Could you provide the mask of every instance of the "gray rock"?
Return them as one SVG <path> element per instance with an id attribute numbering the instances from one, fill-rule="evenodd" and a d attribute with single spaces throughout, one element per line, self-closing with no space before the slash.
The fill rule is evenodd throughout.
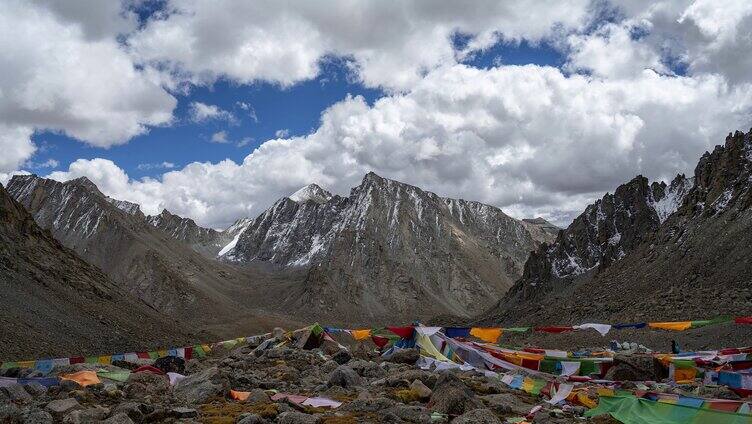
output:
<path id="1" fill-rule="evenodd" d="M 285 412 L 278 415 L 276 421 L 279 424 L 316 424 L 320 420 L 316 416 L 308 414 L 297 412 L 292 411 L 288 412 Z"/>
<path id="2" fill-rule="evenodd" d="M 38 383 L 35 382 L 24 385 L 24 389 L 31 395 L 34 397 L 39 396 L 45 393 L 46 393 L 47 389 L 46 387 Z"/>
<path id="3" fill-rule="evenodd" d="M 183 419 L 188 418 L 194 418 L 198 416 L 198 413 L 196 409 L 184 407 L 175 407 L 170 409 L 169 415 L 175 418 Z"/>
<path id="4" fill-rule="evenodd" d="M 476 409 L 468 412 L 456 418 L 452 423 L 457 424 L 502 424 L 502 421 L 491 411 L 487 409 Z"/>
<path id="5" fill-rule="evenodd" d="M 222 392 L 222 386 L 211 381 L 218 376 L 218 368 L 212 367 L 201 372 L 194 374 L 188 376 L 177 384 L 174 389 L 174 393 L 178 398 L 183 400 L 188 403 L 196 404 L 205 403 L 210 397 L 218 395 Z"/>
<path id="6" fill-rule="evenodd" d="M 134 421 L 139 422 L 143 420 L 145 416 L 152 412 L 155 409 L 151 406 L 146 404 L 135 402 L 124 402 L 113 407 L 112 411 L 112 415 L 124 414 Z"/>
<path id="7" fill-rule="evenodd" d="M 332 356 L 332 360 L 341 365 L 345 364 L 350 361 L 352 357 L 348 351 L 343 349 L 341 350 L 340 350 Z"/>
<path id="8" fill-rule="evenodd" d="M 345 365 L 340 365 L 329 375 L 328 384 L 330 386 L 338 386 L 346 388 L 351 387 L 357 386 L 361 383 L 361 379 L 357 372 L 356 372 L 351 368 Z"/>
<path id="9" fill-rule="evenodd" d="M 25 412 L 21 415 L 21 421 L 25 424 L 52 424 L 54 420 L 53 419 L 52 415 L 45 411 L 37 408 L 33 408 Z M 7 422 L 1 420 L 0 422 Z"/>
<path id="10" fill-rule="evenodd" d="M 127 385 L 125 390 L 129 395 L 137 393 L 142 393 L 146 395 L 150 395 L 166 393 L 170 387 L 169 381 L 166 376 L 154 374 L 150 372 L 140 372 L 136 373 L 131 373 L 127 381 Z M 136 398 L 141 396 L 132 396 Z"/>
<path id="11" fill-rule="evenodd" d="M 393 353 L 389 361 L 396 363 L 406 364 L 413 365 L 417 362 L 420 357 L 419 349 L 400 349 Z"/>
<path id="12" fill-rule="evenodd" d="M 368 378 L 378 378 L 382 377 L 386 375 L 386 371 L 376 363 L 371 361 L 361 360 L 356 360 L 348 363 L 349 367 L 357 372 L 360 376 Z"/>
<path id="13" fill-rule="evenodd" d="M 65 392 L 69 392 L 75 390 L 79 390 L 83 387 L 76 382 L 72 380 L 61 380 L 59 386 L 61 391 Z"/>
<path id="14" fill-rule="evenodd" d="M 71 424 L 81 424 L 98 423 L 105 419 L 109 415 L 110 411 L 109 409 L 99 406 L 95 406 L 95 407 L 82 410 L 75 410 L 65 416 L 62 423 Z"/>
<path id="15" fill-rule="evenodd" d="M 24 386 L 19 384 L 14 384 L 9 386 L 3 387 L 1 389 L 7 396 L 11 401 L 19 403 L 24 403 L 30 401 L 32 397 L 24 388 Z"/>
<path id="16" fill-rule="evenodd" d="M 12 423 L 17 421 L 21 414 L 20 410 L 15 404 L 9 403 L 0 403 L 0 422 L 5 423 Z"/>
<path id="17" fill-rule="evenodd" d="M 428 424 L 432 423 L 430 414 L 426 408 L 419 406 L 397 405 L 382 412 L 386 422 L 415 423 Z"/>
<path id="18" fill-rule="evenodd" d="M 55 417 L 58 418 L 74 410 L 82 408 L 78 401 L 74 398 L 65 398 L 51 401 L 46 405 L 45 409 L 49 412 Z"/>
<path id="19" fill-rule="evenodd" d="M 431 397 L 432 390 L 425 385 L 421 380 L 415 379 L 410 385 L 410 389 L 414 391 L 421 399 L 426 399 Z"/>
<path id="20" fill-rule="evenodd" d="M 481 399 L 486 406 L 496 412 L 504 414 L 511 413 L 524 416 L 534 405 L 523 402 L 512 393 L 503 393 L 499 394 L 493 394 L 480 397 Z"/>
<path id="21" fill-rule="evenodd" d="M 105 424 L 135 424 L 133 420 L 125 413 L 117 413 L 108 418 L 101 423 Z"/>
<path id="22" fill-rule="evenodd" d="M 429 402 L 429 408 L 438 412 L 451 415 L 461 415 L 470 410 L 474 409 L 478 409 L 482 407 L 481 403 L 476 399 L 474 394 L 453 372 L 442 372 L 438 378 Z"/>
<path id="23" fill-rule="evenodd" d="M 256 414 L 245 413 L 238 417 L 238 421 L 236 421 L 236 424 L 266 424 L 268 421 Z"/>

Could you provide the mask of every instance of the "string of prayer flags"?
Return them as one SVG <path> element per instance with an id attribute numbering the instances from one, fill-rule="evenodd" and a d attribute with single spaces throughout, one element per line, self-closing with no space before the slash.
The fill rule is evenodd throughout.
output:
<path id="1" fill-rule="evenodd" d="M 530 327 L 513 327 L 509 328 L 502 328 L 503 332 L 507 332 L 522 333 L 526 332 L 530 330 Z"/>
<path id="2" fill-rule="evenodd" d="M 472 327 L 469 334 L 475 337 L 488 343 L 496 343 L 496 342 L 502 334 L 502 328 L 486 328 Z"/>
<path id="3" fill-rule="evenodd" d="M 587 324 L 576 325 L 572 327 L 575 329 L 593 329 L 597 331 L 601 336 L 605 336 L 610 330 L 612 326 L 608 324 L 585 323 Z"/>
<path id="4" fill-rule="evenodd" d="M 369 329 L 361 329 L 359 330 L 350 330 L 350 333 L 355 340 L 363 340 L 369 338 L 371 335 L 371 330 Z"/>
<path id="5" fill-rule="evenodd" d="M 647 326 L 647 323 L 643 322 L 639 323 L 626 323 L 616 324 L 612 327 L 618 330 L 619 330 L 631 328 L 634 329 L 641 329 Z"/>
<path id="6" fill-rule="evenodd" d="M 464 327 L 445 327 L 445 336 L 452 338 L 466 338 L 470 336 L 470 328 Z"/>
<path id="7" fill-rule="evenodd" d="M 675 322 L 652 322 L 647 324 L 650 328 L 670 330 L 673 331 L 683 331 L 690 328 L 693 322 L 690 321 L 679 321 Z"/>
<path id="8" fill-rule="evenodd" d="M 374 344 L 380 349 L 382 349 L 389 343 L 390 339 L 386 337 L 378 336 L 373 335 L 375 336 L 371 336 L 371 338 Z"/>
<path id="9" fill-rule="evenodd" d="M 547 326 L 545 327 L 534 327 L 535 332 L 536 331 L 556 334 L 572 331 L 575 329 L 573 327 L 569 326 Z"/>
<path id="10" fill-rule="evenodd" d="M 414 327 L 410 326 L 406 326 L 408 327 L 387 327 L 388 330 L 397 335 L 401 338 L 404 339 L 411 339 L 413 336 L 414 331 Z"/>

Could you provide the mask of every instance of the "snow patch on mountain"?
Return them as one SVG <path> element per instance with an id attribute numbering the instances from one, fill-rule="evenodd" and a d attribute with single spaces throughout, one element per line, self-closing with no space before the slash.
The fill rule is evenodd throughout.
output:
<path id="1" fill-rule="evenodd" d="M 297 203 L 303 203 L 310 201 L 320 204 L 326 203 L 332 198 L 332 194 L 316 184 L 309 184 L 289 196 L 289 199 Z"/>

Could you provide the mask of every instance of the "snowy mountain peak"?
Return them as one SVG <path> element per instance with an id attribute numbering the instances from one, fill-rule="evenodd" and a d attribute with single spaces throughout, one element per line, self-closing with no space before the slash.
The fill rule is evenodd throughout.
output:
<path id="1" fill-rule="evenodd" d="M 326 203 L 332 198 L 332 194 L 316 184 L 312 183 L 302 188 L 289 196 L 289 199 L 297 203 L 303 203 L 310 201 L 320 204 Z"/>

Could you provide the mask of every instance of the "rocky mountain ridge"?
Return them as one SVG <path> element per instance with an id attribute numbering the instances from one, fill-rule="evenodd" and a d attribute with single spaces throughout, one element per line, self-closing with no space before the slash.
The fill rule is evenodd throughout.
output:
<path id="1" fill-rule="evenodd" d="M 357 318 L 413 313 L 422 316 L 443 313 L 465 315 L 505 291 L 521 272 L 525 258 L 540 242 L 553 239 L 547 222 L 522 222 L 508 216 L 497 208 L 476 202 L 444 198 L 410 185 L 390 180 L 369 172 L 348 197 L 326 195 L 295 201 L 287 197 L 281 199 L 249 224 L 229 250 L 223 250 L 222 259 L 235 263 L 266 263 L 282 268 L 298 267 L 308 269 L 303 293 L 294 307 L 327 311 Z M 416 299 L 425 299 L 424 305 L 415 306 Z"/>
<path id="2" fill-rule="evenodd" d="M 243 334 L 247 331 L 258 329 L 253 320 L 238 321 L 239 316 L 253 316 L 261 299 L 257 291 L 264 290 L 267 276 L 250 269 L 240 269 L 203 256 L 188 245 L 190 232 L 172 231 L 182 229 L 197 230 L 178 217 L 165 214 L 159 216 L 159 222 L 147 219 L 138 208 L 126 207 L 123 211 L 124 202 L 116 202 L 101 193 L 92 182 L 85 178 L 61 182 L 30 175 L 12 177 L 7 190 L 29 211 L 40 226 L 51 231 L 54 237 L 67 247 L 72 249 L 86 261 L 102 270 L 122 288 L 163 313 L 190 321 L 195 328 L 212 328 L 220 334 Z M 249 298 L 255 302 L 240 301 Z M 164 232 L 159 226 L 172 233 Z"/>
<path id="3" fill-rule="evenodd" d="M 526 263 L 524 275 L 501 301 L 483 320 L 513 322 L 523 319 L 546 322 L 598 317 L 636 319 L 649 316 L 653 319 L 682 319 L 714 316 L 725 313 L 740 314 L 752 312 L 752 264 L 750 260 L 752 241 L 749 230 L 752 220 L 750 187 L 752 183 L 752 133 L 737 132 L 726 137 L 726 143 L 701 156 L 692 178 L 678 177 L 668 186 L 649 184 L 643 177 L 638 177 L 592 205 L 565 230 L 553 245 L 540 247 Z M 551 303 L 562 305 L 555 310 L 545 310 L 538 305 Z M 610 243 L 617 233 L 622 235 L 618 243 Z"/>
<path id="4" fill-rule="evenodd" d="M 90 265 L 56 240 L 49 232 L 40 228 L 26 209 L 12 198 L 0 184 L 0 329 L 0 360 L 14 360 L 59 355 L 75 352 L 82 354 L 98 354 L 115 349 L 136 349 L 191 341 L 190 333 L 173 318 L 161 315 L 138 299 L 129 294 L 97 268 Z"/>

